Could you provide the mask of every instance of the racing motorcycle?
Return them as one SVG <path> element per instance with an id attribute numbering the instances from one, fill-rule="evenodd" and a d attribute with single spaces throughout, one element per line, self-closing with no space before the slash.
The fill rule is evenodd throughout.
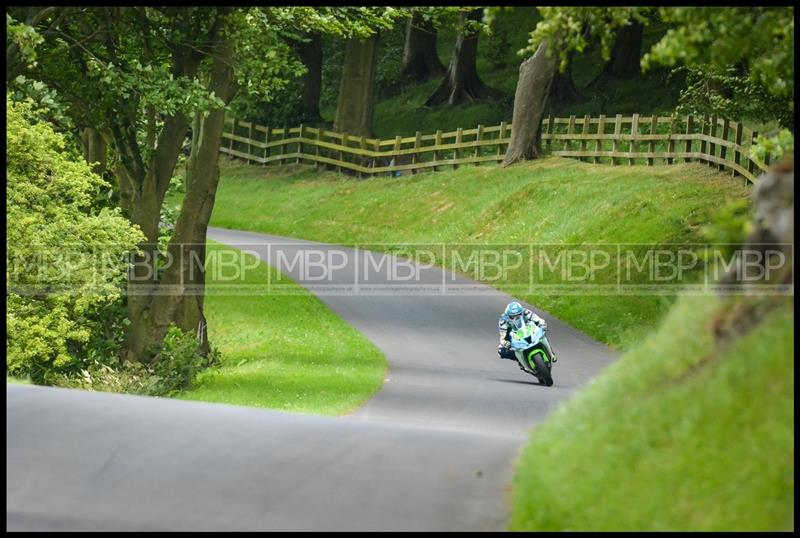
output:
<path id="1" fill-rule="evenodd" d="M 510 332 L 511 346 L 522 369 L 536 377 L 540 383 L 546 386 L 553 386 L 553 380 L 551 372 L 552 366 L 552 360 L 543 341 L 545 337 L 545 330 L 532 322 L 527 322 L 521 317 L 512 323 L 512 328 Z"/>

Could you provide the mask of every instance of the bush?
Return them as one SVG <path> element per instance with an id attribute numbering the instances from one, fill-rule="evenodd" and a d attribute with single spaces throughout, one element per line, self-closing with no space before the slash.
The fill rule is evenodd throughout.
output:
<path id="1" fill-rule="evenodd" d="M 59 386 L 99 391 L 128 393 L 152 396 L 172 396 L 177 392 L 190 389 L 197 372 L 219 363 L 221 354 L 214 348 L 206 357 L 200 354 L 196 339 L 191 332 L 184 332 L 172 324 L 166 334 L 161 352 L 157 355 L 153 363 L 148 365 L 96 356 L 91 358 L 88 365 L 75 376 L 62 375 L 55 383 Z"/>
<path id="2" fill-rule="evenodd" d="M 83 160 L 67 151 L 65 138 L 54 131 L 50 124 L 40 120 L 32 101 L 15 102 L 7 95 L 7 374 L 27 378 L 38 384 L 47 384 L 65 375 L 72 375 L 85 366 L 93 344 L 106 338 L 104 331 L 119 320 L 110 323 L 102 317 L 118 304 L 127 269 L 126 258 L 144 238 L 140 230 L 123 217 L 117 208 L 99 208 L 94 205 L 97 191 L 107 185 Z"/>

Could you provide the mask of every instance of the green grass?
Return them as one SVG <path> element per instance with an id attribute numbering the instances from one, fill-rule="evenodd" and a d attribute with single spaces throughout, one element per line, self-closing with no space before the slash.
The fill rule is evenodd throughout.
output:
<path id="1" fill-rule="evenodd" d="M 683 297 L 677 302 L 661 327 L 601 374 L 571 401 L 560 407 L 531 434 L 531 441 L 519 458 L 513 488 L 511 530 L 560 531 L 780 531 L 793 530 L 794 414 L 793 301 L 783 297 L 767 317 L 743 315 L 745 329 L 734 338 L 715 343 L 709 323 L 728 316 L 753 300 L 726 302 L 714 297 Z"/>
<path id="2" fill-rule="evenodd" d="M 353 179 L 331 172 L 317 172 L 306 166 L 268 167 L 224 163 L 211 225 L 344 244 L 377 242 L 401 245 L 429 242 L 589 244 L 593 243 L 667 243 L 700 241 L 700 227 L 708 222 L 716 208 L 748 194 L 740 182 L 700 164 L 644 167 L 594 165 L 563 158 L 548 158 L 503 169 L 496 166 L 470 167 L 398 178 Z M 596 338 L 624 349 L 655 327 L 671 302 L 669 296 L 563 295 L 523 292 L 520 296 Z M 511 271 L 505 280 L 485 282 L 510 292 L 528 284 L 527 271 Z"/>
<path id="3" fill-rule="evenodd" d="M 209 292 L 205 300 L 205 311 L 208 319 L 210 340 L 222 353 L 222 363 L 202 373 L 197 377 L 194 389 L 177 396 L 183 399 L 278 409 L 287 411 L 328 415 L 340 415 L 351 411 L 361 405 L 381 387 L 386 369 L 385 357 L 376 347 L 315 297 L 298 286 L 290 296 L 262 293 L 251 295 L 226 295 L 212 291 L 212 284 L 231 274 L 218 272 L 216 264 L 210 263 L 207 276 Z M 276 270 L 262 261 L 257 268 L 246 271 L 243 284 L 263 284 L 278 277 Z M 235 250 L 209 241 L 209 259 L 214 259 L 214 253 Z M 316 345 L 308 346 L 312 336 Z"/>

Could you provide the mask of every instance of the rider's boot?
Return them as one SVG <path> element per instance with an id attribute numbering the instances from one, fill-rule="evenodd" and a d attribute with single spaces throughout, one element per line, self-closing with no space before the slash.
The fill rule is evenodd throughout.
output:
<path id="1" fill-rule="evenodd" d="M 508 348 L 501 345 L 498 348 L 498 354 L 501 359 L 507 359 L 516 360 L 515 354 Z"/>

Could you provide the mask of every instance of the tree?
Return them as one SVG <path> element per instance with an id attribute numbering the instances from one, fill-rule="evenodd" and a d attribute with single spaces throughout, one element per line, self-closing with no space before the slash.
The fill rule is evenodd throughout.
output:
<path id="1" fill-rule="evenodd" d="M 37 120 L 31 101 L 15 102 L 7 98 L 7 143 L 6 158 L 7 196 L 7 365 L 9 374 L 29 377 L 36 383 L 50 383 L 60 374 L 76 371 L 85 366 L 89 351 L 86 347 L 98 330 L 91 322 L 92 313 L 116 301 L 126 274 L 125 256 L 136 248 L 144 236 L 116 209 L 97 209 L 92 203 L 94 194 L 104 183 L 80 158 L 70 157 L 63 135 L 55 133 L 49 124 Z"/>
<path id="2" fill-rule="evenodd" d="M 302 78 L 302 88 L 301 103 L 302 115 L 301 122 L 307 124 L 316 124 L 322 122 L 320 111 L 320 98 L 322 86 L 322 62 L 323 56 L 321 40 L 321 34 L 318 32 L 304 34 L 301 40 L 293 40 L 292 43 L 307 71 Z"/>
<path id="3" fill-rule="evenodd" d="M 645 69 L 657 64 L 668 66 L 682 65 L 705 79 L 704 83 L 716 80 L 719 84 L 718 88 L 730 91 L 739 110 L 747 110 L 764 121 L 778 118 L 784 126 L 793 128 L 794 116 L 794 7 L 731 7 L 723 9 L 708 7 L 680 8 L 660 8 L 659 13 L 662 20 L 675 26 L 642 59 L 642 65 Z M 714 84 L 704 84 L 711 89 L 699 97 L 720 101 L 723 106 L 726 100 L 723 92 L 713 89 Z"/>
<path id="4" fill-rule="evenodd" d="M 127 359 L 149 363 L 158 359 L 160 347 L 169 326 L 176 321 L 183 329 L 191 329 L 207 348 L 206 324 L 202 313 L 203 273 L 190 273 L 203 265 L 205 232 L 213 205 L 218 179 L 217 164 L 225 106 L 239 87 L 267 98 L 303 69 L 282 38 L 283 32 L 330 32 L 340 35 L 351 31 L 370 32 L 369 22 L 392 10 L 348 8 L 333 15 L 311 8 L 258 8 L 112 7 L 108 8 L 66 8 L 60 24 L 41 42 L 38 65 L 29 64 L 29 73 L 51 85 L 69 103 L 70 115 L 78 128 L 93 128 L 108 135 L 114 150 L 114 172 L 122 211 L 143 231 L 145 239 L 128 277 L 126 301 L 129 322 L 123 354 Z M 168 260 L 161 260 L 158 247 L 160 211 L 191 121 L 195 121 L 194 142 L 187 171 L 185 198 L 167 249 Z"/>
<path id="5" fill-rule="evenodd" d="M 402 76 L 412 81 L 419 82 L 425 81 L 435 76 L 442 75 L 446 70 L 437 53 L 437 30 L 433 19 L 435 15 L 430 12 L 431 8 L 417 8 L 412 11 L 412 16 L 408 20 L 406 30 L 401 72 Z"/>
<path id="6" fill-rule="evenodd" d="M 459 23 L 459 33 L 447 71 L 440 85 L 426 101 L 424 106 L 429 107 L 441 105 L 453 105 L 471 102 L 484 98 L 498 96 L 499 92 L 485 85 L 478 75 L 476 63 L 479 32 L 480 23 L 483 15 L 483 8 L 460 12 Z"/>
<path id="7" fill-rule="evenodd" d="M 615 41 L 610 60 L 605 64 L 602 74 L 609 77 L 620 78 L 634 76 L 640 74 L 641 50 L 644 25 L 640 22 L 636 21 L 631 21 L 631 23 L 620 28 Z"/>
<path id="8" fill-rule="evenodd" d="M 334 131 L 360 136 L 372 136 L 372 129 L 374 109 L 374 86 L 376 62 L 376 54 L 378 34 L 363 38 L 355 37 L 347 41 L 339 95 L 334 123 Z"/>
<path id="9" fill-rule="evenodd" d="M 339 8 L 334 10 L 341 14 L 350 16 L 355 23 L 348 26 L 340 35 L 347 38 L 340 88 L 334 123 L 334 130 L 360 136 L 371 136 L 374 107 L 374 95 L 377 43 L 379 30 L 392 27 L 395 20 L 407 16 L 407 11 L 390 8 Z"/>
<path id="10" fill-rule="evenodd" d="M 750 83 L 744 95 L 763 104 L 765 110 L 769 105 L 764 93 L 783 100 L 787 114 L 781 115 L 783 121 L 793 121 L 793 8 L 660 8 L 660 18 L 675 25 L 640 61 L 644 69 L 655 63 L 671 65 L 681 62 L 688 67 L 698 69 L 717 76 L 730 66 L 743 65 L 747 74 L 744 78 Z M 633 31 L 637 24 L 646 25 L 652 17 L 653 8 L 644 7 L 622 8 L 572 7 L 540 8 L 543 18 L 531 34 L 530 45 L 523 52 L 529 51 L 547 41 L 547 47 L 557 51 L 562 72 L 567 66 L 571 51 L 583 51 L 592 35 L 599 38 L 603 56 L 607 61 L 612 57 L 611 45 L 618 29 L 628 27 Z M 537 142 L 541 115 L 537 112 L 522 117 L 519 125 L 515 114 L 511 141 L 503 164 L 508 165 L 538 153 L 522 146 Z M 515 109 L 543 107 L 545 102 L 539 98 L 540 88 L 531 86 L 533 79 L 540 86 L 550 85 L 545 76 L 534 78 L 520 76 L 515 101 Z M 531 117 L 539 118 L 539 122 L 531 121 Z"/>
<path id="11" fill-rule="evenodd" d="M 522 62 L 514 102 L 511 139 L 504 159 L 502 163 L 504 167 L 519 161 L 534 159 L 540 155 L 539 128 L 547 99 L 550 94 L 550 89 L 558 69 L 558 60 L 555 54 L 548 54 L 549 43 L 545 40 L 541 42 L 534 56 Z"/>
<path id="12" fill-rule="evenodd" d="M 543 18 L 532 32 L 528 47 L 521 52 L 536 51 L 533 57 L 522 62 L 515 97 L 511 139 L 502 165 L 507 166 L 523 160 L 535 158 L 541 153 L 539 145 L 541 119 L 555 79 L 559 72 L 564 73 L 568 67 L 573 51 L 582 51 L 589 43 L 592 36 L 599 37 L 603 57 L 608 59 L 610 55 L 610 45 L 615 35 L 615 30 L 633 20 L 644 22 L 648 8 L 557 7 L 553 8 L 540 8 Z"/>

